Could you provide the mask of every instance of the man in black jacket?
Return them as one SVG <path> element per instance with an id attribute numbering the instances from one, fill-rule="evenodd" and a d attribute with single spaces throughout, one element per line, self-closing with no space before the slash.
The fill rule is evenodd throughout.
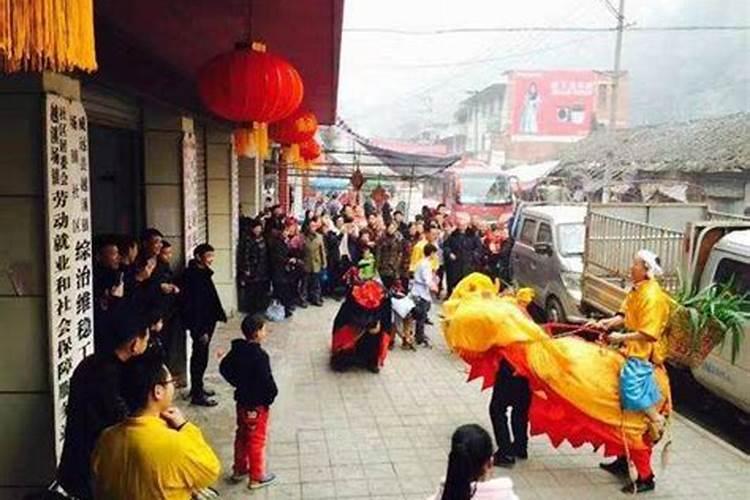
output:
<path id="1" fill-rule="evenodd" d="M 265 471 L 265 447 L 270 406 L 279 392 L 271 371 L 270 360 L 268 355 L 261 346 L 267 335 L 265 324 L 260 316 L 247 316 L 242 323 L 242 332 L 245 339 L 233 339 L 230 351 L 220 364 L 220 373 L 235 389 L 235 396 L 237 415 L 237 430 L 235 440 L 235 453 L 232 480 L 238 482 L 249 476 L 249 488 L 254 489 L 268 485 L 275 480 L 275 475 Z"/>
<path id="2" fill-rule="evenodd" d="M 144 315 L 128 303 L 122 303 L 109 326 L 113 329 L 108 333 L 118 347 L 111 351 L 98 351 L 82 360 L 76 368 L 71 378 L 63 449 L 57 473 L 57 482 L 68 494 L 81 499 L 93 499 L 90 483 L 91 479 L 91 454 L 97 439 L 104 429 L 125 419 L 127 415 L 127 407 L 121 396 L 121 380 L 121 371 L 127 360 L 144 352 L 148 346 L 149 332 Z"/>
<path id="3" fill-rule="evenodd" d="M 178 363 L 175 348 L 181 343 L 184 347 L 184 331 L 180 322 L 178 302 L 180 289 L 176 284 L 175 276 L 171 266 L 173 251 L 172 245 L 166 240 L 162 240 L 162 247 L 157 258 L 157 264 L 151 278 L 158 287 L 159 316 L 163 323 L 163 327 L 159 335 L 152 335 L 152 343 L 157 346 L 172 374 L 177 378 L 181 378 L 184 374 L 184 363 Z"/>
<path id="4" fill-rule="evenodd" d="M 117 238 L 113 236 L 105 236 L 97 241 L 97 248 L 93 271 L 94 317 L 94 342 L 96 351 L 109 351 L 112 344 L 108 337 L 112 331 L 113 312 L 116 308 L 117 303 L 123 298 L 125 293 L 124 274 L 121 268 Z"/>
<path id="5" fill-rule="evenodd" d="M 268 306 L 268 298 L 270 283 L 270 269 L 267 245 L 263 233 L 262 223 L 256 219 L 252 219 L 243 233 L 241 242 L 242 254 L 238 260 L 240 268 L 239 277 L 240 287 L 244 289 L 244 295 L 245 300 L 243 305 L 246 312 L 251 315 L 264 311 Z"/>
<path id="6" fill-rule="evenodd" d="M 290 254 L 290 249 L 286 240 L 286 235 L 289 229 L 287 228 L 282 231 L 277 228 L 271 230 L 268 242 L 268 250 L 273 291 L 273 296 L 284 305 L 286 317 L 292 316 L 294 309 L 294 296 L 292 288 L 292 284 L 293 280 L 292 271 L 296 261 Z"/>
<path id="7" fill-rule="evenodd" d="M 203 379 L 208 362 L 209 347 L 217 322 L 226 322 L 227 319 L 215 286 L 212 280 L 213 271 L 210 269 L 214 259 L 214 249 L 211 245 L 204 243 L 196 247 L 194 251 L 194 258 L 190 262 L 182 277 L 182 308 L 181 313 L 185 328 L 190 331 L 193 344 L 192 355 L 190 360 L 191 388 L 191 404 L 202 406 L 216 406 L 218 402 L 209 398 L 215 395 L 214 391 L 205 389 Z"/>
<path id="8" fill-rule="evenodd" d="M 467 222 L 465 218 L 459 218 L 457 229 L 451 233 L 445 242 L 443 248 L 447 279 L 447 295 L 450 296 L 453 289 L 458 283 L 462 279 L 472 272 L 478 270 L 482 249 L 482 244 L 480 239 L 473 231 L 469 231 Z"/>

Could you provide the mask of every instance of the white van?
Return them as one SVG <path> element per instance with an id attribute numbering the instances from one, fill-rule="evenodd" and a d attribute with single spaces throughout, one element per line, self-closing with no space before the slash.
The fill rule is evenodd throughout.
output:
<path id="1" fill-rule="evenodd" d="M 723 346 L 718 346 L 700 366 L 692 372 L 697 381 L 713 393 L 730 402 L 747 414 L 750 414 L 750 320 L 745 325 L 745 338 L 734 364 L 731 361 L 731 346 L 728 340 Z M 715 283 L 732 283 L 738 294 L 750 294 L 750 230 L 733 231 L 720 239 L 711 251 L 700 281 L 701 289 Z"/>

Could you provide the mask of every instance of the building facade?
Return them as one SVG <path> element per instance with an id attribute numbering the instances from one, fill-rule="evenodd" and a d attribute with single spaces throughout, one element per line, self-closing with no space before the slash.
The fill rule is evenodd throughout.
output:
<path id="1" fill-rule="evenodd" d="M 5 429 L 0 438 L 0 498 L 19 499 L 51 482 L 61 447 L 70 377 L 78 362 L 93 351 L 92 282 L 94 240 L 105 233 L 138 236 L 144 228 L 157 227 L 174 248 L 173 268 L 180 272 L 197 244 L 208 242 L 216 249 L 214 280 L 228 314 L 237 312 L 236 257 L 240 214 L 256 215 L 263 206 L 264 169 L 260 158 L 238 158 L 231 137 L 235 124 L 214 118 L 197 100 L 194 77 L 199 66 L 249 36 L 247 8 L 240 3 L 189 2 L 176 11 L 173 3 L 163 0 L 97 1 L 95 30 L 98 70 L 91 74 L 41 72 L 0 74 L 0 230 L 5 233 L 0 242 L 0 327 L 5 333 L 0 359 L 0 424 Z M 252 0 L 252 33 L 293 63 L 306 83 L 307 102 L 321 123 L 332 123 L 335 113 L 343 0 L 333 2 Z M 291 34 L 288 25 L 302 26 Z"/>
<path id="2" fill-rule="evenodd" d="M 596 130 L 609 127 L 610 111 L 613 105 L 613 89 L 614 81 L 612 72 L 585 70 L 557 70 L 517 71 L 505 72 L 499 82 L 476 92 L 461 103 L 455 117 L 460 131 L 442 140 L 453 147 L 453 152 L 466 153 L 491 165 L 514 165 L 540 162 L 554 158 L 566 145 L 580 140 Z M 620 74 L 615 128 L 626 128 L 628 123 L 629 86 L 627 72 Z"/>

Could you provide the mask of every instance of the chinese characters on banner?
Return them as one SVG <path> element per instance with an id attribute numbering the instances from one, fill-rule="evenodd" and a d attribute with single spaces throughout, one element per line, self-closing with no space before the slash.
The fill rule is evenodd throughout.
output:
<path id="1" fill-rule="evenodd" d="M 231 234 L 231 260 L 232 278 L 236 278 L 236 263 L 239 234 L 239 220 L 240 216 L 239 211 L 240 198 L 239 191 L 239 172 L 238 159 L 233 143 L 230 150 L 231 165 L 231 215 L 232 219 Z"/>
<path id="2" fill-rule="evenodd" d="M 54 411 L 56 455 L 59 459 L 64 433 L 65 417 L 72 373 L 79 362 L 93 351 L 92 249 L 89 184 L 88 143 L 88 123 L 82 104 L 55 95 L 46 95 L 46 176 L 48 255 L 49 278 L 48 289 L 50 365 Z"/>
<path id="3" fill-rule="evenodd" d="M 195 247 L 201 243 L 198 239 L 198 178 L 196 148 L 196 139 L 194 133 L 190 132 L 185 132 L 182 139 L 183 187 L 184 221 L 184 254 L 186 264 L 192 257 L 192 253 Z"/>

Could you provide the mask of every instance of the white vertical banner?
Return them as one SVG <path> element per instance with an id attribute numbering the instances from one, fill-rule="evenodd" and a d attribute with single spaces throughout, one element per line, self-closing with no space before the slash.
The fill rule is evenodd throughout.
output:
<path id="1" fill-rule="evenodd" d="M 239 212 L 240 199 L 239 160 L 232 140 L 230 148 L 230 173 L 231 205 L 230 209 L 231 217 L 231 274 L 232 278 L 236 278 L 237 264 L 237 251 L 239 243 L 239 225 L 240 211 Z"/>
<path id="2" fill-rule="evenodd" d="M 56 455 L 59 460 L 63 441 L 66 411 L 72 373 L 80 361 L 93 351 L 92 249 L 89 183 L 88 140 L 88 123 L 82 104 L 54 95 L 47 95 L 45 121 L 46 137 L 45 148 L 47 212 L 48 298 L 48 318 L 51 390 L 53 398 Z"/>
<path id="3" fill-rule="evenodd" d="M 194 132 L 184 132 L 182 140 L 182 156 L 184 224 L 183 232 L 184 250 L 185 264 L 192 258 L 192 253 L 195 247 L 200 244 L 198 230 L 198 182 L 196 142 L 196 138 Z"/>

